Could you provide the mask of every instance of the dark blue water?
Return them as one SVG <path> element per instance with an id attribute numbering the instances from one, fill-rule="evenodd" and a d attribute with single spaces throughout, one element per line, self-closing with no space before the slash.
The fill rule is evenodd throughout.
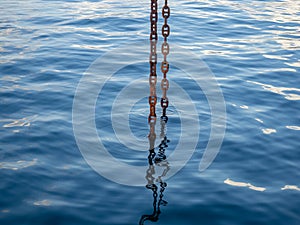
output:
<path id="1" fill-rule="evenodd" d="M 172 14 L 169 22 L 171 29 L 169 43 L 191 51 L 206 63 L 216 78 L 224 96 L 227 114 L 226 119 L 226 131 L 219 154 L 208 169 L 200 174 L 198 167 L 210 135 L 211 112 L 204 91 L 197 89 L 194 81 L 188 81 L 175 65 L 168 74 L 169 80 L 181 85 L 189 94 L 198 111 L 201 130 L 196 150 L 184 168 L 169 179 L 164 180 L 168 185 L 162 189 L 157 181 L 157 195 L 145 187 L 147 180 L 141 180 L 142 186 L 122 185 L 100 176 L 85 161 L 75 140 L 72 121 L 72 110 L 75 92 L 81 78 L 95 60 L 118 46 L 124 46 L 128 41 L 135 42 L 148 40 L 149 26 L 149 1 L 122 1 L 40 0 L 16 1 L 0 0 L 0 142 L 0 223 L 9 225 L 50 224 L 73 225 L 77 224 L 126 225 L 138 224 L 142 215 L 153 213 L 153 202 L 156 198 L 157 225 L 212 224 L 220 225 L 261 224 L 300 225 L 299 207 L 300 201 L 300 156 L 299 151 L 300 111 L 300 2 L 296 0 L 269 1 L 234 1 L 228 0 L 202 1 L 198 0 L 169 2 Z M 111 124 L 112 104 L 118 93 L 131 81 L 142 79 L 148 82 L 149 69 L 147 57 L 140 62 L 130 66 L 130 57 L 123 57 L 128 66 L 120 70 L 118 79 L 108 81 L 104 97 L 96 103 L 96 125 L 98 134 L 104 138 L 104 144 L 114 156 L 128 163 L 147 166 L 149 145 L 145 144 L 144 151 L 130 151 L 118 142 Z M 134 135 L 143 141 L 141 147 L 148 141 L 148 89 L 145 94 L 135 98 L 140 99 L 129 115 L 130 127 Z M 166 153 L 170 154 L 180 140 L 180 115 L 189 117 L 190 113 L 170 105 L 169 109 L 168 136 L 170 142 Z M 173 102 L 179 101 L 178 106 L 185 106 L 173 84 Z M 118 107 L 121 112 L 129 101 L 129 97 Z M 191 134 L 184 140 L 191 143 L 196 137 Z M 184 56 L 180 61 L 189 65 Z M 156 135 L 159 137 L 159 121 Z M 147 220 L 145 224 L 155 223 Z"/>

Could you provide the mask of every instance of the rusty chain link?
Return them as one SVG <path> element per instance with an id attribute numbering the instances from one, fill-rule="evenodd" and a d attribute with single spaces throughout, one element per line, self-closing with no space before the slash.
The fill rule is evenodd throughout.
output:
<path id="1" fill-rule="evenodd" d="M 157 58 L 156 48 L 158 38 L 157 31 L 157 23 L 158 19 L 157 6 L 157 0 L 151 0 L 151 4 L 150 21 L 151 25 L 150 26 L 150 57 L 149 55 L 150 71 L 149 81 L 150 89 L 150 94 L 149 98 L 150 112 L 148 119 L 150 126 L 155 126 L 156 120 L 156 114 L 155 109 L 157 100 L 156 91 L 157 76 L 156 72 Z M 152 140 L 154 135 L 150 133 L 149 138 L 149 142 L 150 140 L 150 136 L 152 136 Z M 153 130 L 153 127 L 149 129 Z"/>

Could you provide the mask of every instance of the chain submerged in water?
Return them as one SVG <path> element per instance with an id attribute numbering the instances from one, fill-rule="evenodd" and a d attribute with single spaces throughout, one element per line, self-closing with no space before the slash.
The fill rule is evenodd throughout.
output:
<path id="1" fill-rule="evenodd" d="M 149 215 L 142 215 L 142 216 L 138 224 L 143 225 L 145 221 L 149 220 L 154 222 L 157 221 L 160 214 L 160 205 L 165 205 L 168 203 L 163 198 L 163 193 L 167 185 L 162 179 L 170 169 L 168 161 L 166 159 L 165 151 L 168 146 L 169 139 L 168 141 L 166 134 L 166 124 L 168 120 L 166 109 L 167 110 L 169 103 L 167 95 L 167 91 L 169 87 L 169 82 L 167 78 L 167 74 L 169 70 L 169 64 L 167 60 L 167 56 L 169 53 L 169 44 L 167 43 L 167 39 L 170 33 L 170 28 L 167 22 L 170 15 L 170 9 L 166 0 L 162 10 L 162 16 L 164 19 L 164 23 L 162 27 L 162 35 L 164 39 L 161 47 L 161 51 L 163 56 L 163 60 L 161 64 L 161 71 L 163 75 L 161 83 L 162 94 L 161 101 L 162 114 L 161 119 L 161 125 L 160 138 L 162 138 L 159 148 L 157 157 L 155 151 L 155 145 L 156 135 L 155 131 L 156 117 L 156 109 L 157 97 L 156 93 L 157 73 L 157 40 L 158 42 L 157 27 L 158 16 L 157 9 L 157 0 L 151 0 L 150 27 L 151 31 L 150 34 L 150 55 L 149 59 L 150 69 L 149 81 L 150 91 L 149 101 L 150 111 L 148 119 L 150 130 L 148 137 L 149 141 L 149 150 L 148 161 L 149 167 L 146 173 L 147 185 L 145 186 L 153 191 L 153 213 Z M 162 174 L 155 179 L 154 175 L 155 173 L 155 165 L 159 166 L 164 168 Z M 158 187 L 155 183 L 155 181 L 159 183 L 160 189 L 159 199 L 157 202 L 158 192 Z"/>

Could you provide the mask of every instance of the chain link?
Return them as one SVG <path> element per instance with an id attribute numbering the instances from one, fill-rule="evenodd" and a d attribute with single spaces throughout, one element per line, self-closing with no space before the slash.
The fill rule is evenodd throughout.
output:
<path id="1" fill-rule="evenodd" d="M 157 73 L 156 66 L 157 68 L 157 43 L 158 37 L 157 32 L 158 12 L 157 7 L 158 5 L 157 0 L 151 0 L 150 24 L 150 57 L 149 55 L 150 72 L 149 79 L 150 93 L 148 101 L 149 101 L 150 111 L 148 119 L 148 122 L 150 126 L 150 132 L 148 137 L 150 144 L 150 149 L 154 149 L 155 140 L 156 136 L 155 132 L 156 116 L 156 109 L 157 97 L 156 93 Z M 168 1 L 165 0 L 165 4 L 162 8 L 162 16 L 164 19 L 164 23 L 162 27 L 162 35 L 164 39 L 161 47 L 161 51 L 163 56 L 163 60 L 161 64 L 161 71 L 163 74 L 163 78 L 161 82 L 162 95 L 160 103 L 162 109 L 162 113 L 161 120 L 167 123 L 168 119 L 166 112 L 169 105 L 169 101 L 167 96 L 167 92 L 169 88 L 169 82 L 167 78 L 167 74 L 169 70 L 169 64 L 167 60 L 167 56 L 170 50 L 169 45 L 167 39 L 170 33 L 170 27 L 168 24 L 168 19 L 170 16 L 170 9 L 168 5 Z"/>
<path id="2" fill-rule="evenodd" d="M 161 118 L 161 133 L 160 135 L 163 139 L 160 145 L 157 157 L 155 151 L 155 145 L 156 135 L 155 131 L 156 117 L 156 109 L 157 97 L 156 93 L 157 75 L 157 42 L 158 38 L 157 31 L 157 23 L 158 19 L 157 6 L 157 0 L 151 0 L 150 24 L 150 54 L 149 56 L 150 72 L 149 78 L 150 94 L 148 98 L 150 109 L 148 120 L 150 127 L 150 131 L 148 136 L 149 142 L 149 152 L 148 159 L 149 167 L 146 173 L 147 185 L 145 186 L 153 191 L 153 215 L 143 215 L 138 224 L 143 225 L 146 220 L 157 221 L 160 213 L 160 205 L 165 205 L 167 202 L 163 200 L 164 195 L 163 194 L 167 185 L 162 179 L 166 175 L 170 168 L 168 162 L 165 162 L 166 156 L 165 151 L 168 146 L 167 144 L 169 141 L 166 136 L 166 125 L 168 118 L 166 115 L 166 110 L 169 104 L 167 96 L 167 91 L 169 87 L 169 82 L 166 76 L 169 69 L 169 64 L 167 61 L 167 56 L 169 53 L 169 46 L 167 42 L 167 38 L 170 33 L 170 28 L 166 21 L 170 15 L 170 10 L 167 4 L 167 0 L 165 0 L 165 4 L 162 9 L 162 15 L 164 19 L 164 24 L 162 27 L 162 36 L 164 37 L 164 41 L 161 47 L 161 51 L 163 55 L 163 61 L 161 64 L 161 70 L 163 74 L 163 78 L 161 82 L 162 95 L 161 104 L 163 111 Z M 155 172 L 153 163 L 165 167 L 162 175 L 157 178 L 156 182 L 160 182 L 160 190 L 158 195 L 158 188 L 155 182 L 154 176 Z"/>
<path id="3" fill-rule="evenodd" d="M 165 4 L 162 9 L 162 16 L 164 19 L 164 23 L 162 27 L 162 36 L 164 37 L 164 41 L 161 47 L 161 51 L 163 55 L 163 61 L 161 64 L 161 71 L 163 74 L 163 78 L 161 82 L 162 96 L 161 100 L 162 114 L 161 118 L 165 123 L 168 121 L 168 117 L 166 115 L 166 111 L 168 107 L 169 103 L 169 101 L 167 97 L 167 91 L 169 87 L 169 82 L 167 78 L 167 74 L 169 70 L 169 64 L 167 60 L 167 56 L 169 53 L 169 44 L 167 43 L 167 39 L 170 33 L 170 27 L 168 24 L 168 19 L 170 16 L 170 9 L 168 5 L 168 1 L 166 0 L 165 0 Z"/>
<path id="4" fill-rule="evenodd" d="M 155 109 L 157 101 L 156 89 L 157 77 L 156 71 L 157 61 L 157 39 L 158 41 L 157 28 L 158 15 L 157 8 L 157 0 L 151 0 L 151 4 L 150 21 L 151 25 L 150 26 L 150 54 L 149 58 L 150 70 L 149 82 L 150 88 L 150 94 L 149 99 L 150 111 L 148 119 L 149 125 L 150 123 L 150 128 L 149 141 L 151 142 L 156 141 L 152 139 L 155 135 L 154 127 L 156 122 L 156 114 Z M 153 130 L 154 134 L 150 132 Z M 150 138 L 151 135 L 152 138 Z"/>

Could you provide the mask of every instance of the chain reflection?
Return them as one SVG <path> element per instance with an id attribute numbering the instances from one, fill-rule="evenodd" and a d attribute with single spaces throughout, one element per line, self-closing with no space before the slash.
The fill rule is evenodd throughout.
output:
<path id="1" fill-rule="evenodd" d="M 166 158 L 165 151 L 168 146 L 169 139 L 165 135 L 159 146 L 159 150 L 157 156 L 154 149 L 149 150 L 148 160 L 149 166 L 146 172 L 146 177 L 145 177 L 147 181 L 146 188 L 152 191 L 153 197 L 153 210 L 152 214 L 146 214 L 141 216 L 139 223 L 139 225 L 143 225 L 145 221 L 150 221 L 154 222 L 158 221 L 159 217 L 161 213 L 160 206 L 166 206 L 168 202 L 164 198 L 164 192 L 167 186 L 167 184 L 163 179 L 166 175 L 170 168 L 169 164 Z M 160 167 L 163 168 L 163 172 L 156 178 L 155 177 L 156 171 L 156 167 Z M 163 124 L 165 122 L 162 120 Z"/>
<path id="2" fill-rule="evenodd" d="M 146 179 L 147 181 L 146 188 L 152 191 L 153 197 L 153 210 L 152 214 L 146 214 L 141 216 L 139 223 L 139 225 L 143 225 L 147 221 L 157 222 L 161 213 L 160 208 L 161 205 L 165 206 L 168 202 L 164 200 L 164 192 L 168 184 L 163 179 L 170 169 L 166 154 L 166 150 L 170 141 L 167 137 L 166 133 L 168 120 L 167 111 L 169 103 L 167 96 L 167 91 L 169 87 L 169 82 L 167 78 L 167 74 L 169 70 L 169 64 L 167 60 L 167 56 L 169 53 L 169 46 L 167 39 L 170 33 L 170 28 L 167 22 L 170 15 L 170 9 L 166 0 L 162 10 L 162 16 L 164 19 L 164 23 L 162 27 L 162 35 L 164 39 L 161 49 L 163 60 L 161 64 L 161 70 L 163 77 L 161 84 L 162 93 L 161 102 L 162 114 L 160 122 L 161 127 L 160 134 L 161 141 L 158 147 L 158 153 L 155 152 L 155 145 L 156 135 L 155 131 L 156 117 L 156 108 L 157 98 L 156 91 L 157 75 L 156 71 L 157 63 L 157 55 L 156 51 L 158 38 L 157 31 L 157 23 L 158 19 L 157 6 L 157 0 L 151 0 L 150 27 L 151 31 L 150 36 L 150 53 L 149 62 L 150 66 L 149 87 L 150 91 L 149 102 L 150 111 L 148 119 L 149 127 L 149 136 L 148 134 L 149 145 L 148 164 L 149 166 L 146 172 Z M 155 179 L 156 168 L 162 169 L 162 173 Z"/>

